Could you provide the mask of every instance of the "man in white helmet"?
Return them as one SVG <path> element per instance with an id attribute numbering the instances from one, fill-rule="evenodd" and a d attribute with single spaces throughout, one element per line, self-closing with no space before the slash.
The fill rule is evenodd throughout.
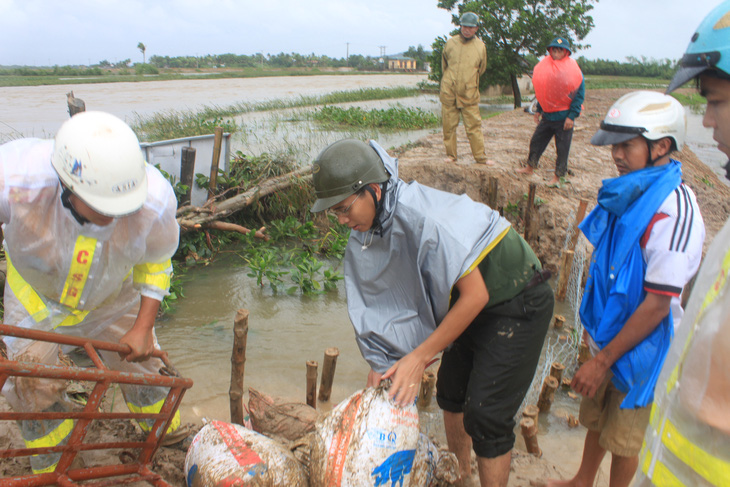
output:
<path id="1" fill-rule="evenodd" d="M 442 54 L 442 77 L 440 85 L 440 99 L 442 106 L 443 138 L 448 162 L 457 161 L 456 131 L 461 115 L 474 159 L 477 163 L 493 165 L 493 161 L 488 161 L 485 150 L 484 137 L 481 130 L 479 78 L 485 72 L 487 65 L 487 56 L 485 44 L 476 36 L 479 20 L 474 12 L 465 12 L 460 19 L 460 32 L 448 40 L 444 46 Z"/>
<path id="2" fill-rule="evenodd" d="M 569 481 L 550 481 L 549 486 L 592 486 L 600 464 L 607 451 L 612 453 L 610 485 L 615 487 L 628 486 L 637 470 L 639 454 L 648 422 L 654 388 L 676 327 L 682 318 L 681 296 L 683 288 L 696 273 L 700 263 L 705 232 L 702 218 L 693 191 L 682 182 L 681 163 L 671 158 L 671 152 L 682 149 L 686 128 L 684 109 L 676 99 L 656 92 L 640 91 L 624 95 L 612 106 L 591 142 L 595 145 L 609 145 L 620 177 L 604 180 L 598 195 L 598 205 L 579 227 L 594 247 L 589 274 L 580 310 L 580 316 L 593 357 L 577 371 L 570 386 L 581 395 L 580 422 L 588 429 L 579 472 Z"/>
<path id="3" fill-rule="evenodd" d="M 173 189 L 160 172 L 145 163 L 135 133 L 120 119 L 102 112 L 85 112 L 76 115 L 62 125 L 54 140 L 19 139 L 0 146 L 0 220 L 3 225 L 8 270 L 4 294 L 4 322 L 11 325 L 127 344 L 131 351 L 124 357 L 102 351 L 102 357 L 109 369 L 140 373 L 157 373 L 163 364 L 150 356 L 157 345 L 154 333 L 154 323 L 161 301 L 168 291 L 172 269 L 170 260 L 178 245 L 179 229 L 175 219 L 176 201 Z M 3 393 L 15 411 L 67 411 L 69 406 L 62 381 L 14 377 L 6 382 Z M 28 447 L 52 447 L 66 442 L 73 427 L 73 419 L 48 421 L 21 421 L 22 434 Z M 57 344 L 5 337 L 9 359 L 56 365 L 58 352 Z M 161 388 L 121 385 L 125 399 L 132 412 L 159 412 L 168 392 Z M 34 455 L 30 460 L 34 473 L 53 472 L 61 453 Z M 176 430 L 181 422 L 177 413 L 168 432 Z M 149 432 L 151 424 L 140 421 L 141 428 Z"/>
<path id="4" fill-rule="evenodd" d="M 672 485 L 707 486 L 727 485 L 730 471 L 730 278 L 730 219 L 711 241 L 698 274 L 682 321 L 658 380 L 650 422 L 640 457 L 640 466 L 634 485 L 640 487 Z M 730 1 L 724 1 L 710 12 L 695 30 L 667 92 L 671 92 L 689 81 L 695 82 L 708 103 L 702 124 L 711 129 L 720 151 L 730 158 Z M 730 163 L 728 163 L 726 177 L 730 178 Z"/>

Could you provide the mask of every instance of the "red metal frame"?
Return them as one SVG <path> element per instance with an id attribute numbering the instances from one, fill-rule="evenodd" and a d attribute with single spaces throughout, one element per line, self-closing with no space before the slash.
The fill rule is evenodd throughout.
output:
<path id="1" fill-rule="evenodd" d="M 179 406 L 185 391 L 193 386 L 193 380 L 174 376 L 118 372 L 110 370 L 103 364 L 97 350 L 126 353 L 130 351 L 127 345 L 117 344 L 0 324 L 0 335 L 50 342 L 84 348 L 95 366 L 90 368 L 68 367 L 7 360 L 0 356 L 0 390 L 10 376 L 92 381 L 97 382 L 83 410 L 72 412 L 0 412 L 0 421 L 12 421 L 31 419 L 75 419 L 76 423 L 67 444 L 53 447 L 12 449 L 0 450 L 0 459 L 54 452 L 63 452 L 55 472 L 0 479 L 0 487 L 24 487 L 58 485 L 63 487 L 80 485 L 75 482 L 104 479 L 98 482 L 84 482 L 84 486 L 110 486 L 145 481 L 154 486 L 170 486 L 160 476 L 149 470 L 148 466 L 161 443 L 165 432 Z M 99 412 L 99 408 L 107 388 L 114 383 L 166 387 L 171 388 L 160 413 Z M 106 419 L 155 419 L 154 424 L 144 442 L 82 443 L 92 421 Z M 69 470 L 77 452 L 102 449 L 140 449 L 135 463 Z M 161 359 L 169 372 L 178 375 L 164 352 L 158 350 L 152 355 Z"/>

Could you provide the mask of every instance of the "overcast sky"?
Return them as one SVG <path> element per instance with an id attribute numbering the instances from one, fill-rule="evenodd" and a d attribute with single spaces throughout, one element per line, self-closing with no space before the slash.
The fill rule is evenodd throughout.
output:
<path id="1" fill-rule="evenodd" d="M 437 36 L 448 34 L 453 27 L 450 12 L 437 8 L 436 0 L 0 0 L 0 65 L 52 65 L 95 64 L 102 60 L 117 62 L 128 58 L 135 62 L 142 62 L 142 55 L 136 46 L 141 41 L 147 46 L 146 55 L 176 56 L 232 53 L 241 54 L 292 52 L 303 54 L 313 53 L 338 58 L 351 54 L 379 56 L 383 49 L 387 55 L 398 53 L 420 44 L 428 49 Z M 628 56 L 662 59 L 680 57 L 697 25 L 720 0 L 600 0 L 592 12 L 595 28 L 584 41 L 592 45 L 590 49 L 575 54 L 591 58 L 623 60 Z"/>

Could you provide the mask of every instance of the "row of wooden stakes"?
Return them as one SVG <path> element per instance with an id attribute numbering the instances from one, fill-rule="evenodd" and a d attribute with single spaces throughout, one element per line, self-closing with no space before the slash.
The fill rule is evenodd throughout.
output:
<path id="1" fill-rule="evenodd" d="M 525 442 L 528 453 L 541 457 L 542 452 L 539 446 L 537 437 L 538 431 L 538 413 L 547 413 L 553 404 L 556 392 L 559 386 L 567 389 L 571 387 L 572 378 L 564 377 L 565 365 L 559 362 L 553 362 L 548 375 L 543 381 L 542 388 L 536 405 L 525 405 L 520 423 L 521 433 Z M 581 341 L 577 358 L 579 366 L 591 359 L 590 352 L 586 343 Z M 560 315 L 555 315 L 553 323 L 554 328 L 562 328 L 566 319 Z M 568 413 L 566 420 L 571 428 L 578 426 L 578 419 Z M 567 335 L 562 335 L 561 338 L 567 339 Z"/>

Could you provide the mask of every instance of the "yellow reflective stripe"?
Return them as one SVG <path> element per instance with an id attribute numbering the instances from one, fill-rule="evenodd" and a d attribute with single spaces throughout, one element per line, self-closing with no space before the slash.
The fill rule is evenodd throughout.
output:
<path id="1" fill-rule="evenodd" d="M 54 329 L 60 326 L 73 326 L 78 324 L 82 322 L 85 318 L 89 312 L 89 310 L 80 311 L 78 310 L 72 310 L 70 314 L 59 323 L 53 326 Z"/>
<path id="2" fill-rule="evenodd" d="M 40 322 L 49 316 L 50 312 L 44 302 L 36 292 L 22 277 L 13 266 L 9 256 L 6 253 L 7 267 L 7 281 L 13 293 L 29 314 L 36 322 Z M 89 311 L 70 310 L 70 314 L 64 318 L 61 322 L 53 325 L 54 329 L 59 326 L 72 326 L 78 324 L 84 320 Z"/>
<path id="3" fill-rule="evenodd" d="M 39 438 L 32 440 L 24 440 L 25 444 L 27 448 L 36 448 L 53 447 L 58 445 L 72 432 L 74 425 L 74 421 L 71 419 L 66 419 L 59 424 L 53 431 Z"/>
<path id="4" fill-rule="evenodd" d="M 667 448 L 672 453 L 680 460 L 702 477 L 713 485 L 721 486 L 730 486 L 730 463 L 708 453 L 687 439 L 679 431 L 670 421 L 666 421 L 662 438 L 662 442 Z"/>
<path id="5" fill-rule="evenodd" d="M 39 322 L 48 317 L 50 313 L 45 304 L 40 297 L 30 285 L 24 280 L 13 266 L 9 255 L 6 252 L 7 270 L 7 282 L 16 297 L 31 317 L 37 322 Z"/>
<path id="6" fill-rule="evenodd" d="M 96 248 L 97 239 L 81 235 L 77 238 L 73 253 L 72 260 L 62 294 L 60 302 L 65 305 L 73 309 L 77 308 L 93 262 L 94 253 Z"/>
<path id="7" fill-rule="evenodd" d="M 143 284 L 159 288 L 163 291 L 168 291 L 170 284 L 170 276 L 167 271 L 171 266 L 171 260 L 165 261 L 167 262 L 155 264 L 141 264 L 134 266 L 133 282 L 136 284 Z"/>
<path id="8" fill-rule="evenodd" d="M 33 474 L 37 474 L 48 473 L 54 472 L 58 464 L 58 462 L 56 462 L 51 465 L 50 466 L 43 469 L 37 469 L 33 468 L 32 470 Z"/>
<path id="9" fill-rule="evenodd" d="M 652 453 L 644 445 L 643 449 L 646 453 L 642 466 L 642 471 L 651 482 L 654 485 L 658 487 L 686 487 L 670 470 L 669 468 L 660 461 L 655 462 L 654 469 L 651 475 L 649 475 L 649 470 L 652 460 Z"/>
<path id="10" fill-rule="evenodd" d="M 700 318 L 705 309 L 716 300 L 727 281 L 728 276 L 730 273 L 730 248 L 724 258 L 719 272 L 714 283 L 705 296 L 700 310 L 694 324 L 687 337 L 681 358 L 672 371 L 667 381 L 667 393 L 671 392 L 677 384 L 681 367 L 684 362 L 685 357 L 695 329 Z"/>
<path id="11" fill-rule="evenodd" d="M 500 234 L 482 251 L 478 257 L 464 273 L 461 277 L 463 277 L 467 275 L 475 269 L 492 249 L 503 239 L 512 227 L 513 226 L 509 226 Z"/>
<path id="12" fill-rule="evenodd" d="M 146 406 L 138 406 L 130 402 L 127 402 L 127 406 L 132 413 L 148 413 L 155 414 L 160 412 L 165 401 L 165 398 L 153 404 Z M 168 428 L 167 432 L 172 432 L 178 429 L 181 422 L 179 409 L 175 414 Z M 146 420 L 142 420 L 137 422 L 144 432 L 149 432 L 151 429 L 151 425 L 147 425 Z"/>
<path id="13" fill-rule="evenodd" d="M 706 295 L 701 309 L 703 310 L 717 298 L 725 284 L 725 283 L 730 272 L 730 251 L 729 249 L 723 260 L 722 267 L 718 276 L 715 282 Z"/>

